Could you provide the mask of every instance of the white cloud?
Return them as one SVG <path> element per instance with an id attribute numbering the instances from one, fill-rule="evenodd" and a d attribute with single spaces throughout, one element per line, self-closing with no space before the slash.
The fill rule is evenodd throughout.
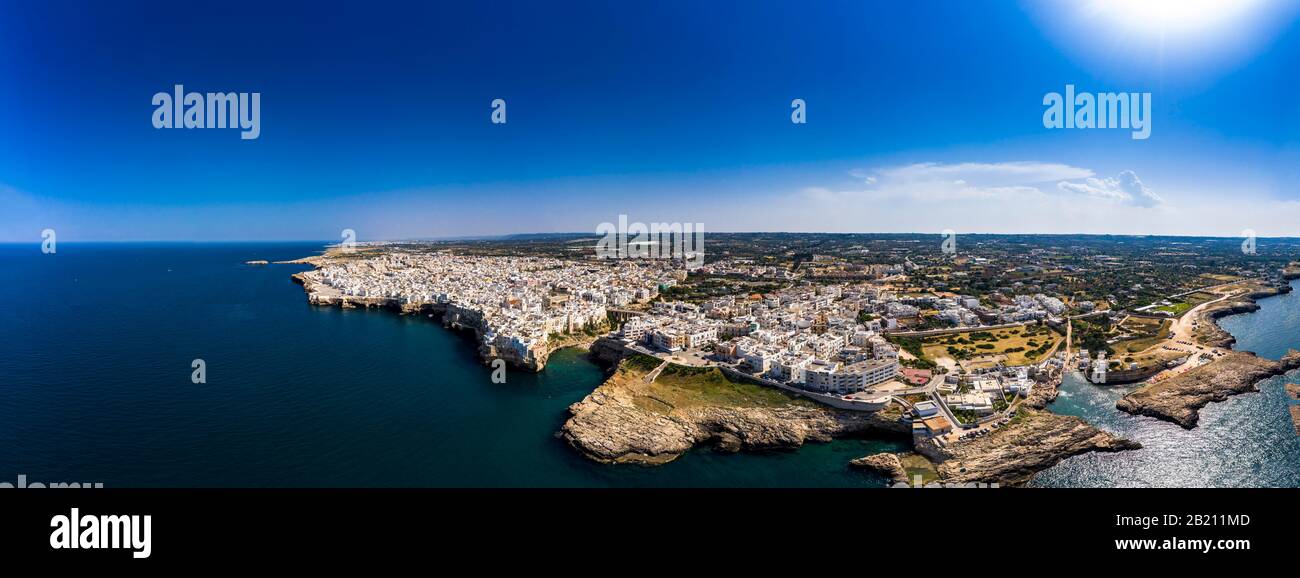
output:
<path id="1" fill-rule="evenodd" d="M 919 163 L 883 168 L 871 171 L 856 168 L 848 174 L 866 186 L 861 190 L 835 191 L 820 187 L 804 188 L 804 194 L 812 199 L 851 202 L 857 200 L 907 200 L 923 202 L 947 202 L 963 200 L 1011 200 L 1042 196 L 1045 192 L 1036 185 L 1095 176 L 1092 170 L 1063 164 L 1025 161 L 995 163 Z"/>
<path id="2" fill-rule="evenodd" d="M 1150 189 L 1144 185 L 1134 172 L 1125 170 L 1121 172 L 1117 177 L 1104 179 L 1090 178 L 1081 183 L 1063 181 L 1058 184 L 1058 188 L 1063 191 L 1140 207 L 1151 207 L 1164 204 L 1164 200 Z"/>
<path id="3" fill-rule="evenodd" d="M 804 195 L 817 200 L 835 200 L 847 202 L 857 200 L 884 201 L 950 202 L 964 200 L 988 201 L 993 200 L 1009 201 L 1037 199 L 1063 193 L 1137 207 L 1155 207 L 1164 204 L 1164 200 L 1141 182 L 1133 171 L 1123 171 L 1115 177 L 1098 178 L 1090 169 L 1063 164 L 1028 161 L 1014 161 L 995 163 L 919 163 L 883 168 L 872 171 L 856 169 L 849 172 L 850 176 L 863 182 L 864 186 L 861 190 L 835 191 L 820 187 L 804 188 Z"/>
<path id="4" fill-rule="evenodd" d="M 930 163 L 919 163 L 882 169 L 875 172 L 885 179 L 910 182 L 958 182 L 975 186 L 997 186 L 1030 184 L 1090 177 L 1094 175 L 1093 171 L 1064 164 L 1026 161 L 995 163 L 958 163 L 952 164 Z"/>
<path id="5" fill-rule="evenodd" d="M 797 195 L 784 194 L 751 217 L 731 208 L 735 230 L 877 231 L 894 232 L 952 230 L 974 232 L 1128 233 L 1133 234 L 1173 233 L 1190 234 L 1199 231 L 1213 231 L 1224 222 L 1259 223 L 1257 231 L 1270 224 L 1253 215 L 1225 221 L 1221 208 L 1216 219 L 1191 196 L 1185 196 L 1175 208 L 1146 186 L 1131 170 L 1112 177 L 1098 176 L 1092 169 L 1060 163 L 1017 161 L 994 163 L 919 163 L 848 172 L 859 185 L 837 189 L 823 186 L 802 188 Z M 1294 215 L 1300 203 L 1284 212 Z"/>

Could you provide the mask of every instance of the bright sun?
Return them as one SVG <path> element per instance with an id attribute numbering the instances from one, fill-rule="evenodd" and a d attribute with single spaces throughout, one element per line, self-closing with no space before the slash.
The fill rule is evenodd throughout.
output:
<path id="1" fill-rule="evenodd" d="M 1095 14 L 1107 17 L 1126 27 L 1157 32 L 1191 32 L 1226 26 L 1261 5 L 1263 0 L 1092 0 L 1091 7 Z"/>

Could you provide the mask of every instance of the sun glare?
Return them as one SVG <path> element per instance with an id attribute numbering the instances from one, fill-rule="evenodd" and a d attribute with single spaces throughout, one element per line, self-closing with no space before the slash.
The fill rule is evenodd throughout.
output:
<path id="1" fill-rule="evenodd" d="M 1112 19 L 1116 23 L 1129 28 L 1168 33 L 1173 32 L 1198 32 L 1227 26 L 1258 8 L 1263 0 L 1093 0 L 1091 7 L 1095 14 Z"/>

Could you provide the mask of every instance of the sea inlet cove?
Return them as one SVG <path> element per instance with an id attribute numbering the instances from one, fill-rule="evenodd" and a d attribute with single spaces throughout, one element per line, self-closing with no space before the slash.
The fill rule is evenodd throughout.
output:
<path id="1" fill-rule="evenodd" d="M 0 286 L 0 335 L 12 352 L 0 358 L 0 457 L 9 487 L 16 480 L 124 487 L 872 487 L 934 485 L 1300 487 L 1300 353 L 1300 298 L 1291 291 L 1300 276 L 1300 240 L 1262 238 L 1247 251 L 1237 238 L 1061 235 L 968 235 L 951 251 L 941 235 L 710 233 L 704 256 L 666 252 L 658 258 L 599 255 L 595 235 L 525 235 L 464 241 L 359 243 L 62 243 L 54 256 L 20 245 L 0 246 L 0 266 L 19 273 Z M 196 384 L 190 368 L 202 360 L 205 378 Z"/>

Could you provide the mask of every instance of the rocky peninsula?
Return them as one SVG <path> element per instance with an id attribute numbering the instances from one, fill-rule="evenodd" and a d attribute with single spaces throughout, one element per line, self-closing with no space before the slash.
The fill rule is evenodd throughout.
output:
<path id="1" fill-rule="evenodd" d="M 1300 352 L 1293 350 L 1278 361 L 1261 358 L 1250 352 L 1230 351 L 1218 359 L 1161 382 L 1143 386 L 1120 399 L 1116 404 L 1117 408 L 1128 413 L 1154 417 L 1175 423 L 1186 429 L 1195 427 L 1199 418 L 1199 409 L 1212 402 L 1222 401 L 1233 395 L 1258 391 L 1257 382 L 1300 367 Z"/>
<path id="2" fill-rule="evenodd" d="M 916 449 L 936 463 L 939 480 L 944 483 L 995 483 L 1008 486 L 1018 486 L 1028 482 L 1036 473 L 1072 456 L 1094 451 L 1111 452 L 1140 449 L 1141 444 L 1098 429 L 1079 417 L 1058 415 L 1044 410 L 1021 409 L 1009 424 L 988 436 L 941 448 L 930 441 L 918 442 Z"/>
<path id="3" fill-rule="evenodd" d="M 569 408 L 570 416 L 558 435 L 584 456 L 603 463 L 663 464 L 700 445 L 723 451 L 795 449 L 809 442 L 826 442 L 836 438 L 874 435 L 909 436 L 911 429 L 896 406 L 874 413 L 838 410 L 767 387 L 732 380 L 715 368 L 697 368 L 663 364 L 658 360 L 640 354 L 618 360 L 618 348 L 598 339 L 591 349 L 593 355 L 615 363 L 608 380 L 588 396 Z M 1081 419 L 1025 407 L 1008 426 L 986 437 L 944 447 L 927 440 L 916 440 L 917 461 L 930 460 L 923 469 L 943 483 L 981 482 L 1020 486 L 1036 473 L 1070 456 L 1091 451 L 1117 451 L 1140 448 L 1138 444 L 1097 429 Z M 890 452 L 852 460 L 849 467 L 875 472 L 896 483 L 909 481 L 903 457 Z M 1056 388 L 1046 383 L 1030 401 L 1043 405 L 1055 396 Z"/>
<path id="4" fill-rule="evenodd" d="M 1233 395 L 1258 391 L 1257 382 L 1300 367 L 1300 352 L 1292 350 L 1279 361 L 1261 358 L 1251 352 L 1229 351 L 1217 359 L 1160 382 L 1145 385 L 1126 395 L 1115 403 L 1118 409 L 1134 415 L 1144 415 L 1176 423 L 1186 429 L 1194 428 L 1198 422 L 1200 409 L 1210 403 L 1222 401 Z M 1237 341 L 1230 333 L 1218 326 L 1217 320 L 1230 315 L 1256 311 L 1260 308 L 1255 300 L 1290 292 L 1290 286 L 1264 286 L 1256 286 L 1247 293 L 1211 304 L 1199 312 L 1198 326 L 1192 338 L 1208 347 L 1229 348 Z"/>
<path id="5" fill-rule="evenodd" d="M 1081 418 L 1050 413 L 1045 407 L 1058 397 L 1059 377 L 1053 375 L 1037 384 L 1008 424 L 985 436 L 953 444 L 941 445 L 930 439 L 915 439 L 914 445 L 915 454 L 887 457 L 894 454 L 879 454 L 855 460 L 850 465 L 877 472 L 898 482 L 898 470 L 892 468 L 896 460 L 902 468 L 913 456 L 922 456 L 929 461 L 925 469 L 924 484 L 997 484 L 1003 486 L 1018 486 L 1027 483 L 1037 472 L 1047 469 L 1069 457 L 1094 451 L 1111 452 L 1140 449 L 1140 443 L 1119 437 L 1093 426 Z M 905 470 L 901 481 L 914 485 L 917 474 L 914 470 L 910 481 Z"/>
<path id="6" fill-rule="evenodd" d="M 669 365 L 658 371 L 659 361 L 648 356 L 634 355 L 618 362 L 604 384 L 569 408 L 570 415 L 559 435 L 584 456 L 599 462 L 653 465 L 669 462 L 695 446 L 708 445 L 723 451 L 792 449 L 809 442 L 826 442 L 839 437 L 876 434 L 906 436 L 911 428 L 899 420 L 901 409 L 889 409 L 873 413 L 838 410 L 761 385 L 732 380 L 716 368 L 700 368 Z M 608 349 L 598 343 L 592 347 L 594 353 Z"/>

